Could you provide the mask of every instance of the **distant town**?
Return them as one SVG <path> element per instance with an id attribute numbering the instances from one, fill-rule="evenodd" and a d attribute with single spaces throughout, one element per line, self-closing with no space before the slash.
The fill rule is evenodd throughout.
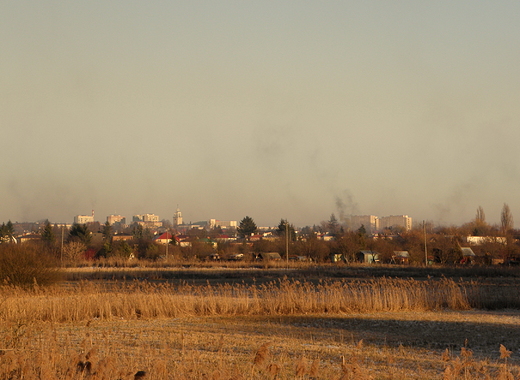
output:
<path id="1" fill-rule="evenodd" d="M 520 264 L 520 232 L 513 229 L 513 219 L 508 205 L 504 204 L 500 226 L 487 224 L 483 209 L 479 206 L 474 220 L 458 227 L 436 227 L 427 222 L 413 226 L 412 218 L 407 215 L 393 215 L 381 217 L 373 215 L 352 215 L 338 219 L 333 212 L 329 219 L 313 226 L 297 227 L 282 218 L 277 226 L 257 226 L 253 218 L 246 215 L 241 221 L 212 219 L 186 223 L 183 218 L 181 210 L 177 209 L 171 220 L 161 219 L 159 215 L 150 213 L 133 215 L 129 221 L 124 215 L 108 215 L 103 222 L 97 221 L 94 210 L 89 214 L 74 216 L 73 223 L 54 223 L 50 221 L 3 223 L 0 227 L 0 243 L 22 244 L 32 242 L 51 251 L 64 262 L 78 263 L 83 260 L 106 259 L 132 259 L 155 260 L 163 259 L 190 260 L 290 260 L 339 263 L 363 262 L 368 263 L 423 264 L 500 264 L 515 265 Z"/>
<path id="2" fill-rule="evenodd" d="M 106 217 L 106 221 L 99 222 L 96 217 L 94 209 L 90 214 L 78 215 L 73 216 L 73 223 L 54 223 L 50 221 L 28 222 L 13 224 L 15 232 L 23 239 L 24 235 L 34 234 L 40 230 L 42 224 L 47 222 L 56 227 L 62 227 L 70 229 L 74 224 L 83 224 L 91 226 L 91 230 L 104 224 L 110 225 L 114 233 L 123 233 L 129 229 L 139 226 L 150 231 L 154 235 L 168 231 L 179 234 L 186 234 L 191 230 L 220 230 L 228 234 L 235 235 L 239 225 L 239 221 L 228 221 L 213 219 L 186 223 L 183 218 L 181 210 L 177 209 L 171 221 L 167 219 L 161 219 L 159 215 L 151 213 L 133 215 L 131 220 L 124 216 L 111 214 Z M 371 215 L 354 215 L 342 220 L 336 220 L 335 214 L 331 214 L 332 224 L 337 223 L 345 229 L 356 230 L 363 227 L 367 234 L 372 234 L 390 230 L 394 231 L 408 231 L 412 229 L 412 218 L 407 215 L 394 215 L 382 217 Z M 256 231 L 259 236 L 269 236 L 277 226 L 257 226 Z M 315 232 L 327 233 L 329 221 L 313 227 Z M 295 231 L 299 232 L 300 228 Z"/>

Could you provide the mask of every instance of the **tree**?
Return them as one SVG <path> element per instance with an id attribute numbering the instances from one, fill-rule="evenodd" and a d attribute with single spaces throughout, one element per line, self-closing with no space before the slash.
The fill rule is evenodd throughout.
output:
<path id="1" fill-rule="evenodd" d="M 104 225 L 102 230 L 104 246 L 109 251 L 112 244 L 113 235 L 112 228 L 112 227 L 108 221 L 104 224 Z"/>
<path id="2" fill-rule="evenodd" d="M 84 258 L 86 249 L 86 247 L 84 243 L 77 240 L 71 240 L 63 246 L 63 258 L 64 260 L 72 263 L 76 263 Z"/>
<path id="3" fill-rule="evenodd" d="M 113 236 L 112 227 L 108 221 L 103 225 L 102 231 L 103 241 L 103 245 L 100 251 L 98 251 L 97 255 L 100 256 L 105 257 L 110 256 L 110 255 L 112 251 L 112 244 Z"/>
<path id="4" fill-rule="evenodd" d="M 489 227 L 486 222 L 485 219 L 485 214 L 483 208 L 480 206 L 478 206 L 475 218 L 473 225 L 473 228 L 471 232 L 474 236 L 484 236 L 488 234 L 489 232 Z"/>
<path id="5" fill-rule="evenodd" d="M 277 235 L 281 237 L 285 237 L 286 236 L 286 232 L 288 231 L 291 242 L 292 241 L 296 240 L 296 234 L 294 226 L 288 223 L 287 219 L 281 219 L 276 231 Z"/>
<path id="6" fill-rule="evenodd" d="M 356 253 L 361 249 L 365 248 L 365 241 L 364 236 L 358 233 L 354 232 L 349 232 L 336 236 L 336 238 L 330 242 L 330 249 L 332 254 L 342 255 L 344 261 L 348 262 L 347 263 L 356 261 Z"/>
<path id="7" fill-rule="evenodd" d="M 0 283 L 25 287 L 29 287 L 52 284 L 60 280 L 61 276 L 59 266 L 56 258 L 41 250 L 38 245 L 23 243 L 25 244 L 10 244 L 0 245 Z"/>
<path id="8" fill-rule="evenodd" d="M 14 237 L 14 228 L 13 223 L 9 220 L 7 224 L 3 223 L 0 227 L 0 243 L 7 243 L 16 242 L 15 238 Z"/>
<path id="9" fill-rule="evenodd" d="M 512 230 L 514 225 L 513 221 L 513 217 L 511 213 L 510 209 L 507 203 L 504 203 L 501 214 L 501 227 L 503 234 L 507 234 Z"/>
<path id="10" fill-rule="evenodd" d="M 477 209 L 475 220 L 476 223 L 479 224 L 483 224 L 486 222 L 485 219 L 485 214 L 483 209 L 480 205 Z"/>
<path id="11" fill-rule="evenodd" d="M 68 241 L 77 241 L 82 243 L 86 246 L 88 246 L 92 238 L 92 235 L 88 228 L 86 224 L 82 224 L 74 223 L 71 228 L 69 232 Z"/>
<path id="12" fill-rule="evenodd" d="M 113 248 L 112 252 L 112 256 L 117 256 L 128 259 L 132 257 L 132 255 L 133 251 L 131 246 L 125 241 L 115 241 L 112 247 Z"/>
<path id="13" fill-rule="evenodd" d="M 132 233 L 133 239 L 141 239 L 143 236 L 143 226 L 139 224 L 135 224 L 132 229 Z"/>
<path id="14" fill-rule="evenodd" d="M 238 233 L 240 237 L 247 238 L 247 240 L 249 240 L 251 235 L 257 230 L 257 227 L 254 221 L 251 217 L 247 216 L 246 215 L 241 221 L 237 230 L 237 234 Z"/>
<path id="15" fill-rule="evenodd" d="M 41 237 L 43 242 L 50 246 L 54 245 L 56 239 L 53 228 L 51 224 L 48 220 L 46 220 L 43 227 L 40 232 Z"/>
<path id="16" fill-rule="evenodd" d="M 328 222 L 328 230 L 332 235 L 336 235 L 339 231 L 339 224 L 336 218 L 334 213 L 332 213 Z"/>
<path id="17" fill-rule="evenodd" d="M 309 234 L 305 240 L 298 241 L 293 245 L 292 250 L 298 255 L 307 257 L 315 262 L 325 262 L 329 258 L 330 248 L 329 242 L 326 242 L 322 240 L 318 240 L 316 234 Z"/>

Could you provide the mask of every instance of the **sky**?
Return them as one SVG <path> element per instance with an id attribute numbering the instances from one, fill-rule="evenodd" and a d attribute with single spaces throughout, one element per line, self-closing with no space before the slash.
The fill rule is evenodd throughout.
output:
<path id="1" fill-rule="evenodd" d="M 471 221 L 481 205 L 489 223 L 498 223 L 504 202 L 520 218 L 520 1 L 441 0 L 429 2 L 407 1 L 203 1 L 116 1 L 1 1 L 0 2 L 0 128 L 1 136 L 0 221 L 31 221 L 72 222 L 74 215 L 95 213 L 101 223 L 111 214 L 131 215 L 153 213 L 170 220 L 178 206 L 186 222 L 213 219 L 238 221 L 248 215 L 260 226 L 276 226 L 282 217 L 297 226 L 315 225 L 335 214 L 338 219 L 352 215 L 409 215 L 416 221 L 426 220 L 441 225 L 458 225 Z"/>

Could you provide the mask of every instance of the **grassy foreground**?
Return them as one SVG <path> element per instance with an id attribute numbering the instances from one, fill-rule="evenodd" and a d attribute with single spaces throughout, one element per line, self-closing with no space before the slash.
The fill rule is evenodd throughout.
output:
<path id="1" fill-rule="evenodd" d="M 262 317 L 257 316 L 237 317 L 189 317 L 165 319 L 104 321 L 96 320 L 84 323 L 5 324 L 1 330 L 1 338 L 5 345 L 0 356 L 0 379 L 135 379 L 140 370 L 146 373 L 146 379 L 408 379 L 519 379 L 519 367 L 506 347 L 517 344 L 520 315 L 467 312 L 387 312 L 365 314 Z M 505 343 L 501 353 L 500 342 Z"/>
<path id="2" fill-rule="evenodd" d="M 470 283 L 460 283 L 447 279 L 422 281 L 382 278 L 368 281 L 322 281 L 315 283 L 285 279 L 262 284 L 227 284 L 199 286 L 180 284 L 137 282 L 82 282 L 72 286 L 27 290 L 10 287 L 0 288 L 0 379 L 32 379 L 274 379 L 520 379 L 519 361 L 520 313 L 475 311 L 475 305 L 489 298 L 511 297 L 509 288 L 489 294 L 489 288 Z"/>

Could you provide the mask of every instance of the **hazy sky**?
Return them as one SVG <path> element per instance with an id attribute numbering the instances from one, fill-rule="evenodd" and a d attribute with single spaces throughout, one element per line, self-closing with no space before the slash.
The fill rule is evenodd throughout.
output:
<path id="1" fill-rule="evenodd" d="M 186 220 L 239 220 L 248 214 L 260 225 L 276 225 L 282 217 L 299 226 L 317 224 L 335 214 L 407 215 L 444 224 L 460 224 L 471 220 L 481 204 L 490 223 L 498 223 L 503 203 L 508 203 L 520 223 L 520 1 L 282 1 L 109 1 L 0 1 L 0 124 L 1 138 L 0 221 L 32 221 L 47 218 L 53 222 L 71 222 L 75 214 L 89 214 L 94 208 L 97 220 L 104 222 L 109 214 L 153 213 L 170 220 L 178 204 Z"/>

